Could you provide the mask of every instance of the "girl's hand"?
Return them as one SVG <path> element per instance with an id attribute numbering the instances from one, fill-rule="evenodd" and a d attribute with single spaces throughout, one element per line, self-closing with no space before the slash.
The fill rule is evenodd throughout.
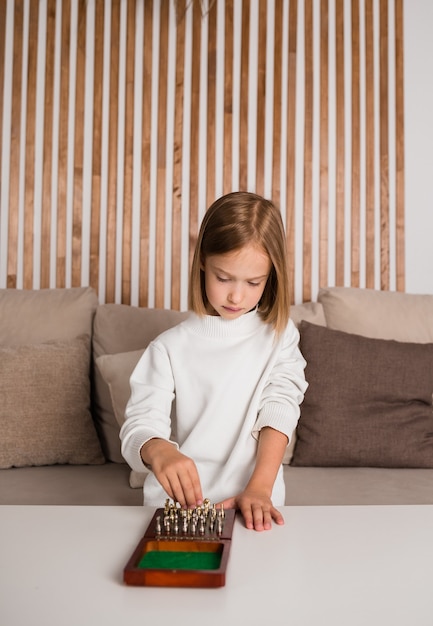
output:
<path id="1" fill-rule="evenodd" d="M 222 502 L 224 508 L 235 508 L 240 510 L 245 522 L 246 528 L 258 531 L 269 530 L 272 528 L 272 521 L 280 525 L 284 524 L 284 519 L 280 512 L 273 506 L 270 498 L 265 494 L 247 489 L 237 496 L 227 499 Z"/>
<path id="2" fill-rule="evenodd" d="M 141 455 L 144 462 L 150 466 L 155 476 L 170 498 L 181 505 L 184 508 L 193 508 L 202 504 L 203 500 L 202 490 L 197 468 L 193 460 L 189 457 L 183 454 L 172 444 L 165 440 L 156 438 L 148 441 L 141 449 Z"/>

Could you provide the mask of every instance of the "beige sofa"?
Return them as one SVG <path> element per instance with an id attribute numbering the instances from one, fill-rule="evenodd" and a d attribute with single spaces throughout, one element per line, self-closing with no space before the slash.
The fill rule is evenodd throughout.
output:
<path id="1" fill-rule="evenodd" d="M 307 360 L 306 374 L 310 384 L 302 407 L 300 423 L 285 456 L 286 503 L 296 505 L 374 504 L 433 504 L 433 295 L 415 295 L 350 288 L 329 288 L 320 290 L 317 302 L 292 306 L 292 316 L 301 333 L 301 348 Z M 31 291 L 0 289 L 0 504 L 68 504 L 127 505 L 142 504 L 141 486 L 146 474 L 132 473 L 120 455 L 119 430 L 129 392 L 128 377 L 146 345 L 156 335 L 185 317 L 188 313 L 99 303 L 94 290 L 86 288 Z"/>

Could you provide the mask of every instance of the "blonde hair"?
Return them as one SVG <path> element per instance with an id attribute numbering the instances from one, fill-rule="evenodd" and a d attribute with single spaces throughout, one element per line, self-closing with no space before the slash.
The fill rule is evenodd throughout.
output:
<path id="1" fill-rule="evenodd" d="M 205 259 L 211 255 L 218 255 L 241 249 L 245 245 L 254 244 L 262 248 L 271 260 L 271 269 L 258 309 L 265 323 L 272 324 L 278 335 L 287 327 L 290 311 L 289 278 L 285 232 L 280 212 L 271 201 L 249 192 L 233 192 L 219 198 L 207 210 L 202 221 L 194 253 L 190 275 L 189 308 L 200 316 L 207 314 L 207 302 L 203 268 Z"/>

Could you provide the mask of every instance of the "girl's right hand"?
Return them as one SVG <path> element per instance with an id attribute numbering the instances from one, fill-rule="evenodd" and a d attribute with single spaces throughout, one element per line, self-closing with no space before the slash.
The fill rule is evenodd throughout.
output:
<path id="1" fill-rule="evenodd" d="M 167 494 L 173 501 L 177 502 L 184 508 L 193 508 L 202 504 L 203 500 L 202 490 L 197 468 L 193 460 L 189 457 L 183 454 L 172 444 L 166 440 L 154 438 L 145 443 L 141 450 L 141 455 L 145 464 L 149 465 L 155 476 Z"/>

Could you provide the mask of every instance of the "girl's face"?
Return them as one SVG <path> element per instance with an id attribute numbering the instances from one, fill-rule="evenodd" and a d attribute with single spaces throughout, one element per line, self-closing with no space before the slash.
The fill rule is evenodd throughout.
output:
<path id="1" fill-rule="evenodd" d="M 212 255 L 205 258 L 204 266 L 206 295 L 208 300 L 208 312 L 212 315 L 218 315 L 226 319 L 235 319 L 255 308 L 263 293 L 271 268 L 271 262 L 265 251 L 256 245 L 250 244 L 238 250 L 220 255 Z"/>

